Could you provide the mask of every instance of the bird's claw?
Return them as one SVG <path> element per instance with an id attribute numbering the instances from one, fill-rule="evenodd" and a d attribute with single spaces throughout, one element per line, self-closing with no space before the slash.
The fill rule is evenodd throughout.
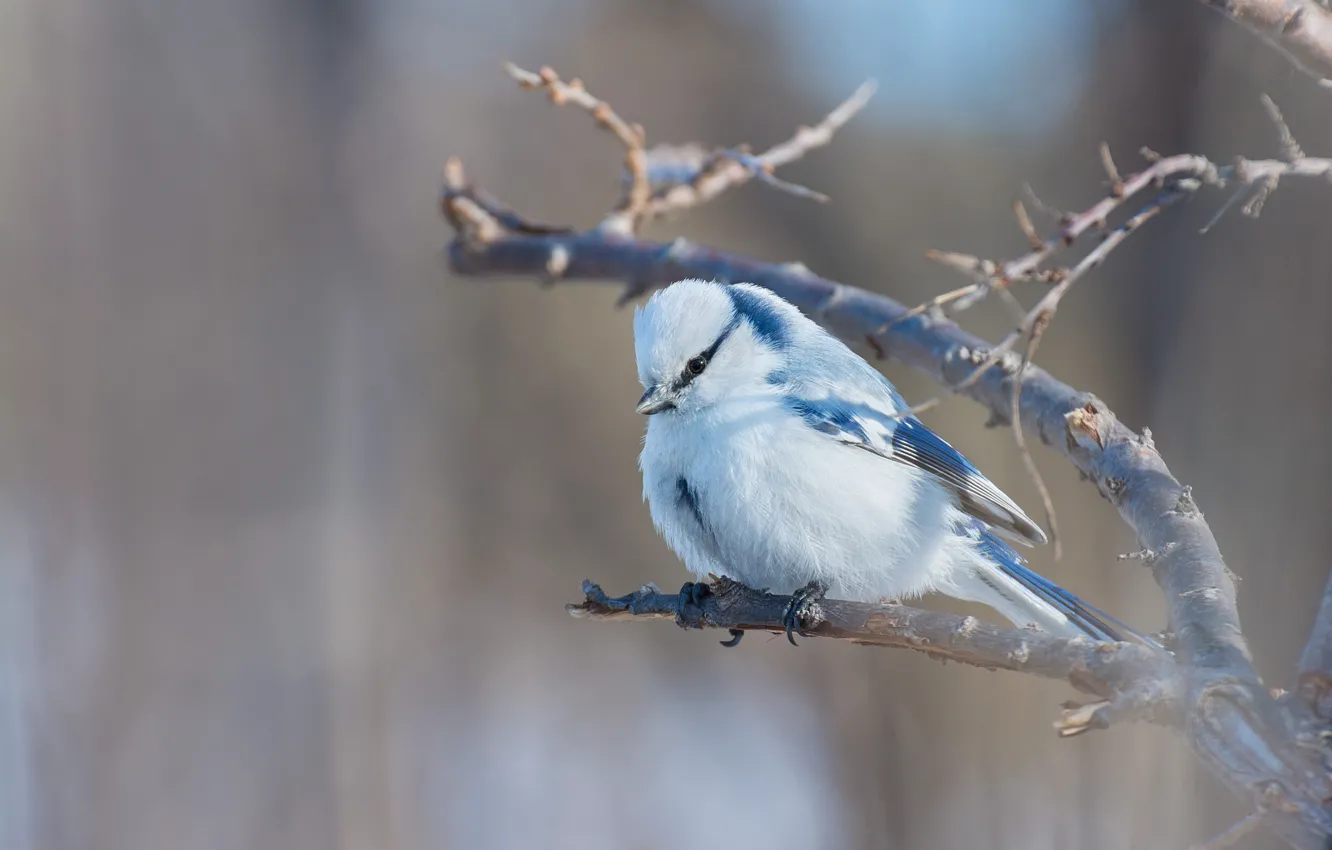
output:
<path id="1" fill-rule="evenodd" d="M 679 592 L 679 612 L 677 616 L 677 622 L 684 627 L 691 625 L 690 618 L 686 618 L 685 611 L 689 609 L 699 610 L 703 601 L 714 594 L 711 586 L 702 582 L 686 582 Z M 729 640 L 718 642 L 723 646 L 730 648 L 738 645 L 745 634 L 741 629 L 730 628 L 729 632 L 731 636 Z"/>
<path id="2" fill-rule="evenodd" d="M 679 604 L 682 609 L 686 607 L 700 608 L 703 600 L 712 595 L 712 589 L 708 584 L 701 582 L 686 582 L 679 592 Z"/>
<path id="3" fill-rule="evenodd" d="M 827 583 L 817 580 L 813 580 L 793 593 L 784 617 L 785 632 L 789 642 L 794 646 L 798 645 L 794 638 L 793 631 L 803 637 L 808 636 L 802 627 L 802 621 L 810 619 L 815 605 L 825 597 L 829 587 Z"/>
<path id="4" fill-rule="evenodd" d="M 708 584 L 701 582 L 686 582 L 679 591 L 676 618 L 676 623 L 683 629 L 702 628 L 704 616 L 702 607 L 705 600 L 712 595 L 712 589 Z"/>

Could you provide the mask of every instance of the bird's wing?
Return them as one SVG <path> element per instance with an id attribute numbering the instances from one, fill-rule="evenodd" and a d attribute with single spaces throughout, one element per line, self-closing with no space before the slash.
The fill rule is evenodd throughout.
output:
<path id="1" fill-rule="evenodd" d="M 853 399 L 835 390 L 822 393 L 793 393 L 785 397 L 786 406 L 810 427 L 848 445 L 863 449 L 881 457 L 913 466 L 928 473 L 955 494 L 963 510 L 1013 540 L 1028 544 L 1046 542 L 1046 535 L 1013 501 L 982 474 L 959 452 L 914 417 L 897 415 L 906 405 L 884 379 L 885 390 L 860 393 Z"/>

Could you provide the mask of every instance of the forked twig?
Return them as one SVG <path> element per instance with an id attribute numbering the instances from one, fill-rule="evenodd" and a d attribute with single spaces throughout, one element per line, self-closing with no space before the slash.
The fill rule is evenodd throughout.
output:
<path id="1" fill-rule="evenodd" d="M 578 77 L 565 83 L 552 68 L 543 67 L 536 73 L 524 70 L 512 63 L 506 63 L 506 72 L 524 88 L 545 90 L 553 104 L 571 103 L 587 111 L 599 126 L 611 132 L 625 148 L 625 168 L 631 176 L 630 186 L 607 220 L 617 222 L 613 230 L 626 228 L 629 233 L 634 232 L 643 216 L 651 195 L 645 146 L 645 131 L 641 125 L 631 124 L 620 116 L 607 102 L 593 96 Z"/>
<path id="2" fill-rule="evenodd" d="M 827 195 L 775 177 L 774 170 L 804 156 L 809 151 L 827 144 L 836 132 L 866 105 L 877 87 L 873 80 L 863 83 L 852 95 L 813 127 L 801 126 L 791 138 L 756 156 L 741 147 L 718 150 L 704 155 L 701 146 L 661 146 L 648 151 L 643 126 L 627 122 L 605 101 L 593 96 L 577 78 L 564 82 L 554 70 L 545 66 L 535 73 L 506 62 L 506 72 L 524 88 L 545 90 L 554 104 L 573 103 L 591 114 L 598 125 L 612 132 L 625 148 L 626 191 L 613 210 L 602 221 L 599 228 L 611 234 L 634 235 L 644 221 L 697 206 L 754 178 L 788 194 L 826 203 Z M 660 173 L 656 160 L 665 160 L 674 173 L 659 186 L 654 184 L 653 175 Z M 692 166 L 691 173 L 679 174 L 680 166 Z"/>

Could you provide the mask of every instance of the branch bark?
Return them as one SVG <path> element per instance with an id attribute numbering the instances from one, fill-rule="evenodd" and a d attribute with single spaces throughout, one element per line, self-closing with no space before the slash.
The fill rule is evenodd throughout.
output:
<path id="1" fill-rule="evenodd" d="M 1054 726 L 1065 737 L 1108 725 L 1113 720 L 1142 719 L 1170 725 L 1179 723 L 1180 687 L 1173 660 L 1166 654 L 1137 644 L 1096 642 L 1086 638 L 1058 638 L 1037 630 L 1004 628 L 969 617 L 925 610 L 898 604 L 872 604 L 823 599 L 813 607 L 814 615 L 803 622 L 805 634 L 867 645 L 913 649 L 943 661 L 952 661 L 993 670 L 1010 670 L 1068 682 L 1077 689 L 1100 698 L 1096 703 L 1068 707 Z M 575 617 L 602 620 L 674 619 L 682 627 L 782 633 L 791 596 L 768 594 L 724 578 L 716 581 L 698 605 L 690 604 L 679 594 L 665 594 L 650 585 L 623 597 L 608 597 L 598 585 L 584 581 L 585 600 L 565 607 Z"/>
<path id="2" fill-rule="evenodd" d="M 1244 27 L 1285 55 L 1297 68 L 1315 80 L 1320 87 L 1332 89 L 1332 12 L 1313 0 L 1201 0 L 1207 5 Z"/>
<path id="3" fill-rule="evenodd" d="M 1325 724 L 1332 723 L 1332 574 L 1330 574 L 1325 587 L 1320 607 L 1309 639 L 1302 653 L 1299 664 L 1298 687 L 1301 696 L 1308 704 L 1318 720 Z"/>

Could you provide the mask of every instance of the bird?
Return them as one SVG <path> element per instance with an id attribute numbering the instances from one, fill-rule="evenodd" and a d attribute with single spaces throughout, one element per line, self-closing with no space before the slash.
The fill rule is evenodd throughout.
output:
<path id="1" fill-rule="evenodd" d="M 1030 569 L 1011 544 L 1034 545 L 1048 542 L 1041 527 L 958 451 L 909 413 L 907 402 L 884 375 L 787 300 L 756 284 L 683 279 L 660 289 L 634 311 L 633 332 L 637 374 L 644 390 L 635 410 L 648 418 L 639 462 L 645 499 L 655 528 L 698 581 L 684 584 L 680 601 L 698 603 L 710 575 L 792 597 L 785 619 L 785 633 L 793 645 L 814 604 L 826 597 L 870 602 L 910 600 L 934 592 L 988 606 L 1018 627 L 1034 627 L 1060 637 L 1086 636 L 1098 641 L 1149 640 Z M 733 629 L 730 647 L 744 634 Z"/>

